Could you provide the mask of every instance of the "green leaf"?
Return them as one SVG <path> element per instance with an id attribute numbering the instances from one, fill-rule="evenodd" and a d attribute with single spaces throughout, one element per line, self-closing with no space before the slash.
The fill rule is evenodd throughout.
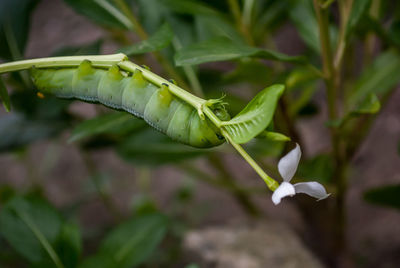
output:
<path id="1" fill-rule="evenodd" d="M 203 16 L 197 15 L 195 18 L 195 28 L 198 40 L 196 42 L 209 40 L 215 38 L 221 37 L 226 38 L 237 44 L 245 44 L 243 37 L 237 30 L 234 24 L 233 24 L 224 17 L 220 15 L 210 16 Z"/>
<path id="2" fill-rule="evenodd" d="M 255 137 L 262 139 L 264 139 L 272 141 L 276 141 L 283 142 L 290 141 L 291 139 L 285 135 L 277 132 L 268 131 L 264 130 L 266 131 L 263 131 L 258 135 Z"/>
<path id="3" fill-rule="evenodd" d="M 70 6 L 78 13 L 89 18 L 91 20 L 100 25 L 108 27 L 125 29 L 129 29 L 132 27 L 130 22 L 128 18 L 119 10 L 115 6 L 111 0 L 63 0 Z"/>
<path id="4" fill-rule="evenodd" d="M 364 71 L 347 98 L 347 106 L 351 109 L 355 107 L 365 99 L 372 93 L 380 96 L 385 95 L 390 92 L 393 88 L 400 80 L 399 70 L 400 68 L 400 55 L 395 51 L 387 51 L 383 53 Z"/>
<path id="5" fill-rule="evenodd" d="M 267 128 L 271 121 L 278 101 L 284 90 L 284 85 L 277 84 L 266 88 L 256 95 L 246 107 L 230 121 L 224 121 L 222 125 L 224 130 L 226 130 L 234 142 L 241 144 L 249 141 Z"/>
<path id="6" fill-rule="evenodd" d="M 351 9 L 346 28 L 346 36 L 348 37 L 349 35 L 355 27 L 360 20 L 360 19 L 363 15 L 368 9 L 370 5 L 371 1 L 372 0 L 354 0 Z"/>
<path id="7" fill-rule="evenodd" d="M 158 51 L 168 46 L 171 42 L 174 36 L 174 34 L 170 26 L 166 23 L 160 27 L 160 29 L 151 36 L 148 39 L 130 46 L 122 48 L 118 51 L 130 56 L 133 55 L 146 53 L 151 52 Z"/>
<path id="8" fill-rule="evenodd" d="M 11 60 L 17 56 L 15 52 L 23 54 L 28 37 L 30 17 L 34 7 L 40 1 L 34 0 L 1 0 L 0 3 L 0 58 Z"/>
<path id="9" fill-rule="evenodd" d="M 256 60 L 247 61 L 239 62 L 236 68 L 232 71 L 223 75 L 221 81 L 225 86 L 227 85 L 236 84 L 251 83 L 255 85 L 263 85 L 267 84 L 272 83 L 272 80 L 274 72 L 272 68 L 261 62 Z M 217 87 L 221 87 L 221 85 L 217 85 Z"/>
<path id="10" fill-rule="evenodd" d="M 5 204 L 0 213 L 0 233 L 18 253 L 32 263 L 39 265 L 42 264 L 51 263 L 50 254 L 53 260 L 58 258 L 55 253 L 51 245 L 55 242 L 59 233 L 61 225 L 61 219 L 56 210 L 43 200 L 33 197 L 27 198 L 15 197 Z"/>
<path id="11" fill-rule="evenodd" d="M 78 226 L 74 224 L 70 223 L 64 223 L 61 228 L 60 232 L 55 243 L 55 249 L 59 256 L 65 268 L 72 268 L 77 267 L 78 261 L 82 251 L 82 244 L 80 231 Z"/>
<path id="12" fill-rule="evenodd" d="M 320 51 L 319 28 L 314 9 L 312 2 L 312 0 L 293 0 L 290 7 L 289 14 L 294 26 L 296 27 L 301 37 L 307 46 L 315 52 L 319 53 Z M 338 34 L 338 28 L 333 25 L 329 25 L 329 30 L 331 42 L 330 41 L 331 47 L 335 47 Z"/>
<path id="13" fill-rule="evenodd" d="M 398 209 L 400 209 L 400 185 L 396 184 L 398 185 L 391 185 L 377 188 L 369 190 L 364 193 L 364 199 L 370 203 L 383 206 L 392 207 Z"/>
<path id="14" fill-rule="evenodd" d="M 296 0 L 291 2 L 292 4 L 289 11 L 290 17 L 304 42 L 314 51 L 319 52 L 320 50 L 318 25 L 311 1 L 307 0 Z"/>
<path id="15" fill-rule="evenodd" d="M 6 86 L 5 85 L 1 76 L 0 77 L 0 98 L 3 104 L 3 105 L 7 112 L 11 111 L 10 110 L 10 101 Z"/>
<path id="16" fill-rule="evenodd" d="M 189 159 L 201 155 L 210 151 L 206 149 L 199 149 L 188 146 L 174 141 L 166 135 L 159 132 L 153 129 L 147 129 L 141 132 L 136 133 L 128 138 L 117 146 L 117 151 L 120 156 L 126 160 L 132 162 L 139 164 L 144 164 L 157 165 L 167 163 L 171 163 Z"/>
<path id="17" fill-rule="evenodd" d="M 123 223 L 118 226 L 108 234 L 104 241 L 102 241 L 100 248 L 97 254 L 84 261 L 79 267 L 82 268 L 96 268 L 100 267 L 105 268 L 130 268 L 138 266 L 147 260 L 161 242 L 166 233 L 168 221 L 163 215 L 154 213 L 133 218 L 133 219 Z"/>
<path id="18" fill-rule="evenodd" d="M 92 136 L 100 134 L 133 131 L 143 128 L 146 125 L 143 120 L 136 118 L 130 114 L 123 112 L 114 112 L 95 117 L 95 118 L 84 121 L 74 128 L 68 141 L 69 142 L 74 142 Z"/>
<path id="19" fill-rule="evenodd" d="M 175 61 L 177 66 L 188 65 L 194 65 L 209 62 L 213 62 L 231 60 L 246 57 L 253 57 L 279 61 L 304 64 L 306 62 L 304 57 L 300 56 L 290 56 L 274 51 L 254 47 L 237 44 L 226 38 L 218 38 L 210 40 L 188 46 L 177 52 L 175 56 Z"/>

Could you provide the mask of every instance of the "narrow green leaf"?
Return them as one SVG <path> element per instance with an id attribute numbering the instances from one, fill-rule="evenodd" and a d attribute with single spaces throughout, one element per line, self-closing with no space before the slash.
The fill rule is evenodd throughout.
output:
<path id="1" fill-rule="evenodd" d="M 260 133 L 257 137 L 258 138 L 266 139 L 272 141 L 276 141 L 283 142 L 290 141 L 291 139 L 285 135 L 277 132 L 268 131 L 264 131 Z"/>
<path id="2" fill-rule="evenodd" d="M 1 76 L 0 77 L 0 98 L 3 104 L 3 105 L 7 112 L 9 112 L 11 107 L 10 106 L 10 99 L 8 94 L 7 89 L 5 85 Z"/>
<path id="3" fill-rule="evenodd" d="M 390 92 L 393 88 L 400 80 L 399 69 L 400 71 L 400 55 L 395 51 L 390 50 L 383 53 L 364 71 L 347 98 L 347 105 L 349 109 L 353 109 L 366 98 L 371 93 L 381 96 L 386 94 Z"/>
<path id="4" fill-rule="evenodd" d="M 230 21 L 220 14 L 212 16 L 205 16 L 197 15 L 194 17 L 195 21 L 195 33 L 198 38 L 191 43 L 196 43 L 202 41 L 210 40 L 214 38 L 223 37 L 231 40 L 235 43 L 244 45 L 246 43 L 243 38 L 243 35 L 240 34 L 234 24 Z"/>
<path id="5" fill-rule="evenodd" d="M 32 263 L 37 264 L 51 263 L 50 256 L 56 263 L 60 263 L 58 257 L 55 253 L 52 247 L 59 233 L 61 225 L 61 219 L 56 210 L 47 203 L 41 199 L 35 198 L 26 198 L 16 197 L 7 202 L 0 212 L 0 233 L 18 253 Z"/>
<path id="6" fill-rule="evenodd" d="M 246 107 L 237 115 L 229 121 L 224 121 L 222 126 L 228 133 L 232 137 L 233 141 L 239 144 L 248 142 L 267 128 L 271 121 L 278 101 L 284 90 L 284 86 L 279 84 L 266 88 L 256 95 Z"/>
<path id="7" fill-rule="evenodd" d="M 171 42 L 174 36 L 174 34 L 170 26 L 166 23 L 160 27 L 160 29 L 151 36 L 148 39 L 130 46 L 122 48 L 118 51 L 130 56 L 133 55 L 146 53 L 151 52 L 158 51 L 168 46 Z"/>
<path id="8" fill-rule="evenodd" d="M 154 213 L 133 218 L 133 219 L 123 223 L 110 232 L 102 243 L 98 252 L 95 256 L 89 258 L 82 263 L 79 267 L 82 268 L 96 268 L 100 267 L 105 268 L 130 268 L 138 266 L 147 260 L 162 240 L 166 233 L 168 221 L 162 214 Z"/>
<path id="9" fill-rule="evenodd" d="M 130 114 L 123 112 L 117 112 L 113 113 L 110 113 L 103 115 L 84 121 L 74 128 L 68 141 L 69 142 L 74 142 L 95 135 L 106 133 L 113 133 L 117 129 L 126 128 L 131 131 L 142 128 L 145 124 L 143 121 L 134 117 Z"/>
<path id="10" fill-rule="evenodd" d="M 312 0 L 291 0 L 291 5 L 289 11 L 290 18 L 297 29 L 301 37 L 305 44 L 315 52 L 319 53 L 320 51 L 319 28 L 314 9 Z M 330 41 L 331 47 L 335 47 L 338 34 L 338 29 L 332 23 L 329 27 L 329 31 L 331 42 Z"/>
<path id="11" fill-rule="evenodd" d="M 289 11 L 290 17 L 304 42 L 314 51 L 319 52 L 320 50 L 320 45 L 318 31 L 318 25 L 314 11 L 312 5 L 312 1 L 306 0 L 296 0 L 291 2 L 292 4 Z"/>
<path id="12" fill-rule="evenodd" d="M 104 26 L 117 28 L 128 29 L 133 28 L 128 18 L 120 11 L 114 5 L 112 0 L 64 0 L 67 4 L 71 6 L 76 12 L 85 16 L 91 20 L 99 24 Z"/>
<path id="13" fill-rule="evenodd" d="M 8 41 L 5 32 L 8 26 L 10 31 L 14 34 L 14 40 L 13 41 L 16 49 L 21 53 L 25 50 L 25 46 L 28 38 L 29 28 L 29 23 L 31 14 L 34 8 L 39 1 L 35 0 L 1 0 L 0 3 L 0 58 L 11 60 L 13 59 L 12 54 L 13 54 L 9 45 L 9 39 Z"/>
<path id="14" fill-rule="evenodd" d="M 369 190 L 364 193 L 364 199 L 370 203 L 379 205 L 384 206 L 400 209 L 400 185 L 396 184 L 398 185 L 391 185 L 377 188 Z"/>
<path id="15" fill-rule="evenodd" d="M 368 9 L 370 5 L 371 1 L 372 0 L 354 0 L 352 5 L 351 10 L 346 28 L 346 36 L 348 37 L 349 35 L 355 27 L 360 20 L 360 19 L 363 15 Z"/>
<path id="16" fill-rule="evenodd" d="M 253 57 L 286 62 L 305 64 L 306 62 L 305 58 L 301 56 L 290 56 L 274 51 L 243 45 L 237 44 L 226 38 L 217 38 L 188 46 L 177 52 L 175 56 L 175 61 L 178 66 L 187 65 L 194 65 L 209 62 L 213 62 L 231 60 L 246 57 Z"/>

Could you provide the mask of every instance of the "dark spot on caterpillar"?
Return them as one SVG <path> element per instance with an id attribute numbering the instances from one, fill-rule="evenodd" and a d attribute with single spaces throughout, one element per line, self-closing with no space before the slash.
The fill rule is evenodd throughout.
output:
<path id="1" fill-rule="evenodd" d="M 168 81 L 173 84 L 176 85 L 177 85 L 176 81 L 173 79 L 169 79 Z"/>
<path id="2" fill-rule="evenodd" d="M 166 83 L 162 83 L 162 85 L 167 87 L 170 86 Z"/>
<path id="3" fill-rule="evenodd" d="M 217 133 L 216 134 L 217 138 L 220 140 L 224 140 L 224 137 L 221 135 Z"/>

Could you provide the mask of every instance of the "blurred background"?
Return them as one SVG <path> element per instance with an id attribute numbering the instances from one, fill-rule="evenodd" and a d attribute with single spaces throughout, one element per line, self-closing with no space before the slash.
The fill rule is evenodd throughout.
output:
<path id="1" fill-rule="evenodd" d="M 11 98 L 11 113 L 0 110 L 0 267 L 55 267 L 43 245 L 23 216 L 30 215 L 45 234 L 65 267 L 362 267 L 400 267 L 400 221 L 398 188 L 390 191 L 398 198 L 393 201 L 382 201 L 382 194 L 365 193 L 378 187 L 400 184 L 400 92 L 398 88 L 400 61 L 382 65 L 393 69 L 383 80 L 392 79 L 389 85 L 379 80 L 365 83 L 391 88 L 384 104 L 353 157 L 347 170 L 348 186 L 345 202 L 345 242 L 337 249 L 335 228 L 337 217 L 333 212 L 336 203 L 330 140 L 323 81 L 305 73 L 305 67 L 249 58 L 207 63 L 189 68 L 197 75 L 206 98 L 217 98 L 225 94 L 231 113 L 236 114 L 259 91 L 273 83 L 282 82 L 287 84 L 286 100 L 276 113 L 274 128 L 301 144 L 304 155 L 297 175 L 299 180 L 319 180 L 333 196 L 319 203 L 302 194 L 286 199 L 278 207 L 272 204 L 269 191 L 251 167 L 227 144 L 210 150 L 196 150 L 173 142 L 134 118 L 98 105 L 69 100 L 62 100 L 47 96 L 43 99 L 37 98 L 27 73 L 3 75 Z M 15 5 L 0 1 L 0 15 L 13 14 L 17 53 L 9 53 L 10 43 L 0 45 L 3 62 L 17 59 L 80 54 L 111 54 L 143 39 L 89 7 L 97 1 L 17 0 Z M 172 77 L 165 69 L 169 65 L 176 69 L 180 77 L 185 77 L 187 70 L 175 67 L 173 56 L 175 50 L 221 35 L 246 39 L 249 33 L 236 26 L 228 1 L 199 1 L 199 6 L 184 5 L 193 1 L 132 1 L 128 4 L 150 37 L 167 20 L 176 36 L 168 47 L 146 54 L 133 53 L 132 61 L 149 66 L 152 71 L 166 78 Z M 256 1 L 250 23 L 250 44 L 268 48 L 291 55 L 304 55 L 319 66 L 317 53 L 305 35 L 318 35 L 318 28 L 307 27 L 310 1 L 265 1 Z M 365 78 L 366 61 L 373 62 L 389 45 L 368 31 L 366 21 L 361 21 L 345 60 L 344 76 Z M 273 177 L 280 181 L 276 166 L 278 158 L 294 147 L 294 143 L 256 140 L 245 147 Z M 387 1 L 380 12 L 382 27 L 393 26 L 400 9 L 397 1 Z M 126 253 L 118 265 L 109 261 L 114 253 L 111 248 L 125 248 Z M 331 24 L 338 21 L 338 7 L 332 3 Z M 369 60 L 364 54 L 366 42 L 372 46 Z M 287 115 L 289 110 L 289 124 L 280 125 Z M 189 87 L 193 88 L 192 80 L 184 78 Z M 224 15 L 224 21 L 209 11 Z M 353 85 L 360 82 L 354 79 L 347 83 Z"/>

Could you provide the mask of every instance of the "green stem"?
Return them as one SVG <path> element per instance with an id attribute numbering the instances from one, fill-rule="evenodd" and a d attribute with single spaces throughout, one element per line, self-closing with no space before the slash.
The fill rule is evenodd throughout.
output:
<path id="1" fill-rule="evenodd" d="M 347 43 L 346 39 L 347 27 L 348 21 L 353 4 L 353 0 L 349 0 L 347 1 L 339 1 L 340 17 L 340 28 L 338 45 L 336 50 L 334 62 L 334 66 L 336 73 L 340 74 L 340 70 Z"/>
<path id="2" fill-rule="evenodd" d="M 222 130 L 223 135 L 228 141 L 239 153 L 250 165 L 263 180 L 271 191 L 275 191 L 278 188 L 279 184 L 274 179 L 267 175 L 259 165 L 255 162 L 253 158 L 251 158 L 243 148 L 238 144 L 234 142 L 230 136 L 226 131 Z"/>
<path id="3" fill-rule="evenodd" d="M 120 22 L 128 29 L 133 30 L 135 30 L 134 24 L 119 10 L 107 1 L 105 0 L 94 0 L 94 2 L 95 2 L 106 11 L 113 16 Z"/>
<path id="4" fill-rule="evenodd" d="M 11 56 L 14 61 L 22 59 L 23 57 L 19 49 L 17 41 L 13 30 L 10 24 L 6 23 L 4 26 L 4 30 L 5 38 L 11 53 Z M 32 85 L 31 80 L 30 82 L 29 75 L 25 72 L 18 72 L 21 77 L 23 82 L 27 88 L 31 87 Z"/>
<path id="5" fill-rule="evenodd" d="M 254 45 L 254 41 L 252 38 L 251 34 L 250 34 L 248 29 L 244 23 L 244 21 L 242 18 L 239 4 L 237 0 L 227 0 L 231 12 L 235 20 L 237 27 L 242 34 L 243 36 L 246 40 L 248 44 L 253 45 Z"/>
<path id="6" fill-rule="evenodd" d="M 57 268 L 64 268 L 64 266 L 61 261 L 59 257 L 51 245 L 43 234 L 38 228 L 35 223 L 31 220 L 27 214 L 21 211 L 17 210 L 16 211 L 16 212 L 21 219 L 28 227 L 33 233 L 39 241 L 50 257 L 54 263 Z"/>
<path id="7" fill-rule="evenodd" d="M 10 62 L 8 63 L 0 64 L 0 74 L 4 73 L 29 69 L 33 67 L 39 68 L 58 67 L 75 67 L 80 65 L 83 60 L 90 60 L 93 66 L 103 68 L 108 68 L 115 64 L 116 64 L 127 59 L 126 55 L 119 53 L 120 54 L 107 55 L 85 56 L 77 56 L 55 57 L 43 58 Z"/>
<path id="8" fill-rule="evenodd" d="M 319 27 L 319 33 L 321 49 L 323 62 L 323 66 L 325 82 L 327 88 L 328 102 L 329 116 L 330 120 L 334 120 L 336 117 L 336 92 L 334 82 L 334 68 L 331 49 L 330 45 L 330 41 L 328 19 L 328 14 L 326 10 L 322 10 L 319 4 L 319 0 L 313 0 L 315 10 Z"/>
<path id="9" fill-rule="evenodd" d="M 246 27 L 246 28 L 250 28 L 251 27 L 251 23 L 252 13 L 254 8 L 255 0 L 244 0 L 244 3 L 242 19 L 243 23 Z"/>

